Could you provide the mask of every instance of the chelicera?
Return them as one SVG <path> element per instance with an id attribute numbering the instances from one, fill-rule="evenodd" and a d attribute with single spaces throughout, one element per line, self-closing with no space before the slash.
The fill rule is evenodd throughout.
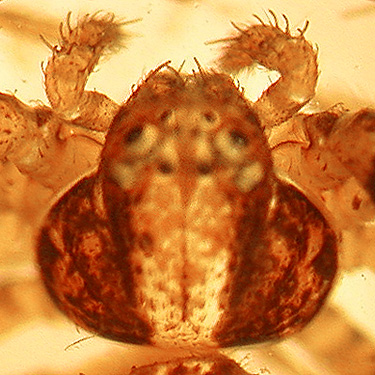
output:
<path id="1" fill-rule="evenodd" d="M 275 129 L 301 127 L 309 144 L 301 157 L 315 173 L 314 188 L 322 181 L 342 181 L 355 177 L 371 201 L 373 194 L 373 159 L 363 160 L 351 149 L 350 136 L 355 131 L 365 151 L 367 136 L 373 132 L 374 114 L 370 109 L 351 116 L 338 108 L 315 114 L 298 112 L 313 97 L 318 76 L 316 52 L 304 36 L 306 27 L 292 36 L 286 16 L 286 29 L 282 31 L 277 21 L 237 29 L 237 34 L 227 39 L 216 70 L 206 70 L 198 64 L 198 71 L 190 74 L 177 70 L 168 62 L 151 71 L 134 89 L 127 101 L 120 106 L 98 92 L 84 91 L 86 80 L 105 48 L 111 47 L 120 37 L 120 25 L 111 15 L 86 16 L 72 29 L 69 20 L 61 28 L 61 46 L 52 47 L 52 56 L 44 69 L 46 91 L 52 107 L 28 108 L 13 97 L 2 94 L 2 111 L 18 117 L 18 127 L 13 123 L 3 128 L 2 137 L 5 158 L 12 161 L 25 173 L 34 173 L 42 179 L 51 157 L 45 145 L 55 146 L 67 129 L 93 138 L 104 133 L 105 141 L 98 168 L 91 174 L 81 179 L 55 203 L 44 222 L 37 241 L 38 261 L 45 284 L 56 305 L 78 325 L 110 339 L 130 343 L 189 349 L 194 355 L 189 358 L 133 369 L 132 374 L 166 373 L 175 374 L 245 374 L 239 366 L 216 352 L 218 348 L 280 339 L 299 331 L 316 315 L 331 289 L 337 269 L 337 235 L 314 198 L 308 198 L 309 188 L 301 175 L 292 170 L 289 176 L 274 162 L 272 150 L 293 140 L 268 141 Z M 231 75 L 256 62 L 280 72 L 281 78 L 270 86 L 255 103 L 250 102 Z M 26 135 L 32 138 L 33 159 L 16 149 Z"/>

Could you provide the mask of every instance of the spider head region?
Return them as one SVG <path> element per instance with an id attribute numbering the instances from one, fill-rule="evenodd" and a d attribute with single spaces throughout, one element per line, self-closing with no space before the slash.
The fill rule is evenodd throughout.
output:
<path id="1" fill-rule="evenodd" d="M 143 82 L 117 115 L 109 132 L 105 149 L 103 153 L 103 169 L 108 177 L 114 181 L 126 191 L 129 191 L 165 180 L 178 186 L 187 203 L 199 184 L 215 183 L 226 189 L 245 194 L 249 193 L 268 177 L 272 165 L 269 149 L 255 113 L 234 84 L 226 75 L 215 74 L 200 76 L 176 76 L 177 72 L 166 69 L 152 75 Z"/>

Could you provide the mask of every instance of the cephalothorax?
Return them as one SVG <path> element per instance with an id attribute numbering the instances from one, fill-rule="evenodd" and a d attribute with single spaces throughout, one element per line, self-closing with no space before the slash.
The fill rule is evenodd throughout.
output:
<path id="1" fill-rule="evenodd" d="M 146 76 L 120 108 L 103 94 L 83 91 L 86 80 L 103 50 L 118 38 L 120 25 L 108 16 L 85 17 L 73 30 L 67 22 L 68 33 L 62 33 L 62 47 L 53 47 L 53 55 L 45 70 L 46 91 L 53 109 L 21 107 L 16 99 L 3 94 L 2 99 L 21 119 L 38 114 L 36 132 L 40 129 L 40 117 L 50 126 L 48 136 L 53 144 L 64 128 L 79 129 L 88 136 L 108 131 L 97 171 L 81 180 L 54 205 L 43 226 L 38 243 L 38 259 L 46 286 L 58 306 L 77 324 L 106 337 L 124 342 L 171 347 L 187 347 L 208 355 L 133 370 L 134 375 L 179 368 L 190 374 L 244 373 L 236 365 L 223 357 L 212 355 L 212 348 L 260 342 L 290 335 L 305 326 L 317 313 L 332 286 L 337 267 L 337 238 L 326 219 L 304 194 L 304 178 L 295 173 L 285 180 L 274 166 L 271 148 L 267 138 L 276 126 L 301 126 L 310 144 L 303 156 L 320 174 L 316 180 L 343 181 L 354 176 L 369 194 L 373 195 L 373 159 L 360 160 L 347 145 L 348 136 L 355 126 L 365 148 L 366 134 L 374 131 L 374 114 L 369 109 L 351 117 L 336 109 L 318 114 L 295 114 L 313 97 L 318 74 L 315 51 L 304 37 L 305 28 L 292 37 L 288 23 L 285 32 L 276 24 L 261 24 L 238 30 L 238 35 L 229 39 L 216 71 L 206 71 L 198 63 L 198 73 L 184 74 L 165 63 Z M 267 89 L 255 103 L 249 102 L 227 72 L 235 73 L 254 62 L 280 72 L 281 78 Z M 8 146 L 4 155 L 26 172 L 33 163 L 22 154 Z M 9 130 L 1 144 L 20 141 Z M 40 146 L 36 145 L 34 161 L 43 164 Z M 292 182 L 303 186 L 298 190 Z M 22 110 L 14 110 L 16 103 Z"/>

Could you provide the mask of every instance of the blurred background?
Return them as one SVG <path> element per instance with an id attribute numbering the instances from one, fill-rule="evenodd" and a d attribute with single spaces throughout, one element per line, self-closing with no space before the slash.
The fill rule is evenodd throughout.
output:
<path id="1" fill-rule="evenodd" d="M 72 11 L 72 19 L 101 10 L 113 12 L 118 18 L 125 21 L 141 18 L 139 22 L 125 26 L 129 34 L 124 47 L 117 54 L 105 57 L 90 78 L 87 87 L 103 92 L 119 103 L 128 97 L 132 85 L 158 64 L 171 59 L 176 69 L 184 61 L 184 71 L 195 69 L 194 56 L 203 67 L 212 65 L 218 55 L 219 45 L 206 43 L 229 35 L 233 30 L 230 20 L 239 25 L 256 22 L 253 13 L 266 20 L 267 9 L 272 9 L 280 18 L 283 13 L 288 16 L 292 30 L 303 27 L 306 20 L 311 21 L 305 37 L 318 46 L 320 75 L 314 106 L 323 110 L 341 101 L 352 110 L 375 105 L 375 53 L 374 49 L 375 15 L 375 2 L 362 0 L 329 1 L 225 0 L 106 0 L 66 0 L 62 2 L 47 0 L 2 0 L 0 4 L 0 91 L 15 95 L 25 103 L 47 102 L 43 88 L 41 64 L 49 55 L 50 51 L 40 37 L 40 33 L 52 46 L 57 43 L 59 23 Z M 37 268 L 34 263 L 34 241 L 40 217 L 48 208 L 57 193 L 43 187 L 23 176 L 12 166 L 3 165 L 0 170 L 0 375 L 95 375 L 99 374 L 126 375 L 132 365 L 154 362 L 158 358 L 167 358 L 171 355 L 156 349 L 124 345 L 95 337 L 77 328 L 56 311 L 41 285 Z M 345 252 L 336 285 L 325 308 L 306 329 L 292 338 L 281 342 L 243 348 L 228 349 L 224 351 L 250 372 L 257 374 L 288 375 L 375 375 L 375 256 L 374 245 L 375 233 L 372 223 L 364 223 L 360 216 L 349 219 L 350 224 L 343 231 L 343 248 Z"/>

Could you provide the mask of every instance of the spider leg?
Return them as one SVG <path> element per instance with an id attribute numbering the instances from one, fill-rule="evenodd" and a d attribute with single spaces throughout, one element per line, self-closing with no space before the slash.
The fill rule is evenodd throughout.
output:
<path id="1" fill-rule="evenodd" d="M 60 25 L 60 44 L 52 48 L 52 55 L 43 69 L 45 89 L 48 99 L 53 109 L 63 118 L 74 121 L 76 125 L 83 126 L 93 130 L 106 131 L 109 126 L 114 115 L 118 109 L 118 105 L 106 96 L 97 92 L 85 91 L 85 86 L 88 78 L 94 69 L 102 55 L 107 52 L 115 52 L 122 46 L 122 42 L 127 36 L 121 29 L 124 23 L 115 21 L 113 14 L 97 13 L 93 15 L 87 15 L 78 21 L 75 27 L 71 26 L 69 13 L 65 24 Z"/>
<path id="2" fill-rule="evenodd" d="M 375 110 L 366 108 L 354 113 L 348 113 L 342 116 L 336 123 L 332 131 L 327 139 L 327 148 L 333 153 L 340 162 L 349 172 L 353 176 L 358 180 L 370 196 L 375 204 Z"/>
<path id="3" fill-rule="evenodd" d="M 300 114 L 290 121 L 298 121 L 300 126 L 304 128 L 308 135 L 310 144 L 304 152 L 304 158 L 310 168 L 316 167 L 316 175 L 327 188 L 332 188 L 332 184 L 329 183 L 329 178 L 332 182 L 341 184 L 349 179 L 354 177 L 375 203 L 375 112 L 373 109 L 365 108 L 355 113 L 353 113 L 340 109 L 338 105 L 327 111 L 310 115 L 306 114 Z"/>
<path id="4" fill-rule="evenodd" d="M 374 234 L 375 201 L 375 109 L 365 108 L 355 112 L 342 111 L 335 114 L 334 108 L 331 112 L 331 121 L 322 121 L 318 118 L 324 114 L 315 115 L 305 123 L 311 142 L 310 148 L 303 151 L 304 176 L 313 171 L 310 198 L 314 195 L 314 187 L 328 180 L 335 184 L 335 188 L 328 186 L 328 191 L 324 192 L 324 202 L 327 209 L 332 215 L 337 231 L 344 230 L 344 236 L 345 242 L 341 252 L 342 266 L 347 269 L 358 267 L 365 267 L 374 268 L 375 262 L 373 247 L 370 245 Z"/>
<path id="5" fill-rule="evenodd" d="M 311 114 L 300 113 L 287 121 L 281 126 L 273 128 L 269 139 L 273 154 L 274 166 L 280 178 L 292 180 L 324 211 L 334 213 L 332 219 L 338 229 L 351 229 L 356 226 L 361 227 L 366 223 L 373 220 L 375 211 L 375 110 L 366 108 L 354 113 L 350 113 L 339 104 L 325 111 Z"/>
<path id="6" fill-rule="evenodd" d="M 270 86 L 253 106 L 265 128 L 280 124 L 292 116 L 314 96 L 318 73 L 316 52 L 310 43 L 304 38 L 305 28 L 299 31 L 295 37 L 291 35 L 287 18 L 283 15 L 286 25 L 284 31 L 280 26 L 274 13 L 270 11 L 273 21 L 268 24 L 262 21 L 257 25 L 253 25 L 239 30 L 237 37 L 229 39 L 219 60 L 219 67 L 230 73 L 238 73 L 241 69 L 250 66 L 254 63 L 258 63 L 271 70 L 280 72 L 281 78 Z"/>
<path id="7" fill-rule="evenodd" d="M 101 146 L 100 140 L 96 133 L 101 134 L 100 132 L 78 127 L 57 115 L 48 107 L 41 105 L 34 107 L 28 106 L 12 95 L 0 93 L 0 162 L 4 163 L 8 161 L 14 164 L 22 174 L 46 187 L 50 188 L 54 191 L 58 191 L 95 166 Z"/>
<path id="8" fill-rule="evenodd" d="M 33 138 L 38 129 L 32 109 L 12 95 L 0 93 L 0 160 L 9 159 L 20 151 L 19 149 L 24 139 Z"/>
<path id="9" fill-rule="evenodd" d="M 38 175 L 43 169 L 42 176 L 46 171 L 46 158 L 51 151 L 56 149 L 57 143 L 57 135 L 63 120 L 56 118 L 50 108 L 41 105 L 36 107 L 29 107 L 14 96 L 6 94 L 0 93 L 0 162 L 11 161 L 22 174 L 32 177 Z M 51 172 L 52 176 L 55 173 Z"/>
<path id="10" fill-rule="evenodd" d="M 284 172 L 284 174 L 306 189 L 311 189 L 316 192 L 331 189 L 335 189 L 347 181 L 351 175 L 349 172 L 336 157 L 334 151 L 327 146 L 327 140 L 332 129 L 343 114 L 343 111 L 333 108 L 326 111 L 312 114 L 300 113 L 287 121 L 281 126 L 272 129 L 269 141 L 273 151 L 275 167 Z"/>

